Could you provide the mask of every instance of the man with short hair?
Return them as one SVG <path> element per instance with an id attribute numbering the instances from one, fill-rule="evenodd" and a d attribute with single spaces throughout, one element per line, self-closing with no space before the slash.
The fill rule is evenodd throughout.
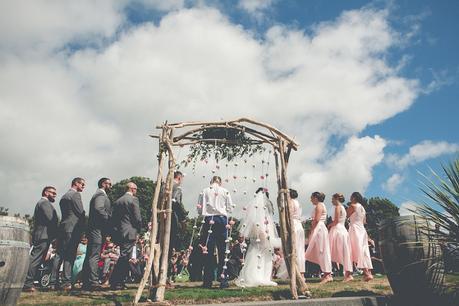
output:
<path id="1" fill-rule="evenodd" d="M 24 285 L 23 290 L 27 292 L 35 292 L 36 290 L 33 285 L 36 273 L 46 254 L 51 243 L 55 238 L 57 234 L 58 218 L 56 211 L 52 204 L 55 200 L 57 194 L 56 192 L 56 188 L 51 186 L 46 186 L 42 191 L 42 197 L 36 205 L 33 218 L 34 218 L 34 228 L 32 236 L 32 240 L 33 246 L 30 255 L 30 262 L 27 276 Z"/>
<path id="2" fill-rule="evenodd" d="M 91 291 L 101 290 L 99 282 L 98 273 L 99 268 L 98 264 L 103 241 L 109 230 L 109 219 L 111 216 L 111 204 L 107 192 L 111 191 L 112 184 L 110 178 L 103 177 L 98 182 L 98 188 L 96 192 L 92 197 L 90 201 L 90 205 L 88 225 L 88 234 L 87 232 L 88 242 L 87 251 L 83 268 L 83 289 Z"/>
<path id="3" fill-rule="evenodd" d="M 177 250 L 181 250 L 182 248 L 180 241 L 178 237 L 179 231 L 184 229 L 186 225 L 186 218 L 188 214 L 184 207 L 182 200 L 182 189 L 181 185 L 185 176 L 179 171 L 174 171 L 174 177 L 172 193 L 172 208 L 170 240 L 170 251 L 173 247 Z"/>
<path id="4" fill-rule="evenodd" d="M 62 218 L 59 229 L 58 242 L 58 248 L 57 253 L 54 259 L 53 270 L 51 277 L 50 283 L 55 284 L 58 288 L 58 276 L 60 267 L 63 262 L 63 270 L 61 286 L 63 290 L 68 291 L 72 289 L 71 282 L 71 277 L 72 269 L 76 256 L 77 249 L 85 224 L 85 213 L 80 193 L 85 189 L 85 181 L 82 177 L 77 177 L 72 180 L 71 188 L 61 199 L 59 204 L 60 206 Z"/>
<path id="5" fill-rule="evenodd" d="M 201 235 L 201 245 L 204 245 L 203 252 L 205 257 L 203 283 L 203 288 L 211 288 L 214 277 L 214 250 L 216 246 L 218 250 L 218 269 L 217 274 L 220 280 L 220 288 L 223 289 L 228 287 L 227 273 L 223 270 L 226 248 L 227 230 L 226 225 L 228 224 L 227 215 L 232 209 L 232 201 L 229 191 L 221 186 L 223 180 L 218 176 L 214 176 L 211 181 L 209 187 L 205 188 L 199 196 L 198 203 L 198 213 L 204 217 L 204 224 L 202 229 L 203 235 Z"/>
<path id="6" fill-rule="evenodd" d="M 115 266 L 110 279 L 110 288 L 113 290 L 125 289 L 125 280 L 129 270 L 129 260 L 131 257 L 132 251 L 136 241 L 137 235 L 140 231 L 142 222 L 140 212 L 139 201 L 136 196 L 137 190 L 137 185 L 130 181 L 127 185 L 127 190 L 125 194 L 113 203 L 113 211 L 112 218 L 114 242 L 120 245 L 120 256 Z"/>

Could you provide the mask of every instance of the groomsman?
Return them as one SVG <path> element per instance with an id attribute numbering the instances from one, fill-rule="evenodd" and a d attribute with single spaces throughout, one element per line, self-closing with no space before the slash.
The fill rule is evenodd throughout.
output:
<path id="1" fill-rule="evenodd" d="M 58 220 L 56 211 L 52 204 L 55 200 L 57 194 L 55 188 L 51 186 L 48 186 L 43 189 L 41 198 L 36 205 L 34 213 L 34 228 L 32 238 L 33 246 L 30 255 L 30 262 L 27 276 L 24 285 L 24 291 L 28 292 L 32 292 L 36 291 L 33 284 L 37 270 L 43 260 L 44 256 L 48 250 L 50 244 L 55 238 L 57 234 Z"/>
<path id="2" fill-rule="evenodd" d="M 201 237 L 201 245 L 204 246 L 203 251 L 205 259 L 204 270 L 203 283 L 202 287 L 207 288 L 211 288 L 214 277 L 214 272 L 215 268 L 214 263 L 214 250 L 216 246 L 218 250 L 218 270 L 217 274 L 220 280 L 220 288 L 223 289 L 228 287 L 227 275 L 223 269 L 226 249 L 227 229 L 227 213 L 231 211 L 232 200 L 229 192 L 225 188 L 221 187 L 222 182 L 220 177 L 214 176 L 211 181 L 211 185 L 203 190 L 198 199 L 198 213 L 204 217 L 203 235 Z"/>
<path id="3" fill-rule="evenodd" d="M 174 171 L 174 179 L 172 193 L 172 217 L 171 222 L 170 245 L 170 249 L 175 248 L 176 251 L 181 249 L 180 241 L 178 237 L 179 231 L 184 229 L 186 225 L 186 218 L 188 214 L 184 207 L 182 200 L 182 190 L 181 186 L 184 176 L 180 171 Z M 169 250 L 169 255 L 171 253 Z"/>
<path id="4" fill-rule="evenodd" d="M 112 186 L 111 179 L 104 177 L 98 181 L 98 189 L 92 197 L 90 201 L 90 205 L 87 238 L 88 236 L 88 242 L 87 251 L 83 268 L 83 289 L 92 291 L 101 289 L 99 284 L 98 269 L 98 263 L 100 259 L 100 254 L 104 238 L 108 234 L 109 228 L 109 219 L 111 216 L 111 204 L 107 194 L 110 190 Z"/>
<path id="5" fill-rule="evenodd" d="M 113 207 L 112 221 L 113 227 L 113 237 L 115 241 L 120 247 L 120 256 L 115 266 L 110 279 L 111 290 L 125 289 L 125 280 L 129 270 L 129 262 L 136 240 L 138 232 L 140 232 L 142 222 L 141 218 L 138 198 L 136 197 L 137 187 L 132 181 L 127 184 L 127 191 L 124 195 L 114 202 Z"/>
<path id="6" fill-rule="evenodd" d="M 62 218 L 59 230 L 57 252 L 53 264 L 53 271 L 51 277 L 50 283 L 57 285 L 60 266 L 63 261 L 63 273 L 62 277 L 61 288 L 66 291 L 71 290 L 71 277 L 72 269 L 76 256 L 77 249 L 85 224 L 85 213 L 80 193 L 85 189 L 85 179 L 78 177 L 72 180 L 71 188 L 61 199 L 59 204 L 60 206 Z"/>

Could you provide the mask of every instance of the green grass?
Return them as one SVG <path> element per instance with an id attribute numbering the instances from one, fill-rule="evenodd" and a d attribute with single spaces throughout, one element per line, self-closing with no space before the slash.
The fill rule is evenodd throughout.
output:
<path id="1" fill-rule="evenodd" d="M 201 283 L 197 282 L 177 283 L 175 289 L 166 290 L 165 295 L 165 300 L 171 302 L 172 304 L 221 303 L 262 300 L 281 300 L 290 299 L 291 297 L 288 281 L 278 281 L 279 285 L 274 287 L 239 288 L 233 285 L 223 291 L 217 288 L 211 290 L 200 288 Z M 136 291 L 136 285 L 129 285 L 129 289 L 120 291 L 108 291 L 89 293 L 77 290 L 67 293 L 49 291 L 49 292 L 42 291 L 34 293 L 23 293 L 20 298 L 18 305 L 115 305 L 128 304 L 132 301 Z M 324 285 L 320 285 L 318 278 L 306 280 L 310 290 L 314 298 L 318 298 L 348 296 L 358 296 L 391 295 L 392 291 L 385 277 L 376 277 L 372 282 L 368 283 L 363 282 L 360 277 L 356 277 L 355 281 L 348 283 L 343 283 L 341 278 L 335 278 L 335 281 Z M 147 296 L 147 290 L 145 290 L 141 301 L 145 301 Z"/>

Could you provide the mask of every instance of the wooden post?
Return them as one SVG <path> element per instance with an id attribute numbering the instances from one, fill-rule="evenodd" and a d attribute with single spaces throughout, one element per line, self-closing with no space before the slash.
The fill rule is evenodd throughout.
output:
<path id="1" fill-rule="evenodd" d="M 162 179 L 162 172 L 164 160 L 164 154 L 161 148 L 162 139 L 160 139 L 159 144 L 159 153 L 158 172 L 156 182 L 155 191 L 152 202 L 152 215 L 151 222 L 152 226 L 150 234 L 150 249 L 149 255 L 145 269 L 143 277 L 139 285 L 134 301 L 134 305 L 137 305 L 145 286 L 150 274 L 153 260 L 155 256 L 155 250 L 156 238 L 158 229 L 157 214 L 157 207 L 160 191 Z"/>
<path id="2" fill-rule="evenodd" d="M 166 181 L 165 196 L 167 199 L 165 213 L 166 219 L 165 217 L 164 230 L 161 246 L 161 261 L 159 271 L 159 282 L 158 287 L 156 291 L 156 301 L 160 302 L 164 300 L 165 287 L 166 285 L 169 260 L 168 259 L 170 239 L 171 220 L 172 204 L 172 197 L 173 177 L 175 166 L 175 159 L 170 142 L 172 138 L 173 129 L 171 129 L 165 144 L 168 150 L 169 160 L 169 172 Z"/>

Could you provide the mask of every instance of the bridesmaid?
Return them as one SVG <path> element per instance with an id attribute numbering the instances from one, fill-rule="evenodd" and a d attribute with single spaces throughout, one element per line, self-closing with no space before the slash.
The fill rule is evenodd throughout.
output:
<path id="1" fill-rule="evenodd" d="M 329 225 L 330 229 L 329 233 L 331 257 L 331 261 L 343 266 L 344 272 L 344 282 L 353 280 L 352 274 L 353 268 L 351 258 L 351 250 L 349 234 L 345 226 L 346 214 L 346 210 L 342 204 L 345 200 L 344 195 L 337 193 L 332 196 L 332 203 L 335 207 L 334 211 L 333 222 Z"/>
<path id="2" fill-rule="evenodd" d="M 301 221 L 301 207 L 297 199 L 298 195 L 297 191 L 293 189 L 290 189 L 289 192 L 292 210 L 294 233 L 296 239 L 296 243 L 297 263 L 299 271 L 303 276 L 305 272 L 305 235 L 303 227 Z"/>
<path id="3" fill-rule="evenodd" d="M 373 279 L 371 271 L 373 268 L 370 255 L 368 243 L 368 236 L 364 226 L 366 222 L 366 213 L 364 208 L 361 203 L 363 200 L 362 194 L 355 192 L 351 196 L 351 203 L 347 210 L 347 215 L 350 219 L 349 234 L 351 246 L 351 255 L 352 261 L 357 264 L 357 268 L 362 269 L 364 274 L 364 281 L 369 281 Z"/>
<path id="4" fill-rule="evenodd" d="M 309 238 L 309 244 L 305 256 L 308 261 L 318 264 L 324 274 L 320 283 L 326 283 L 333 280 L 331 274 L 332 268 L 331 264 L 330 249 L 328 231 L 325 224 L 327 216 L 326 208 L 323 202 L 325 198 L 324 194 L 320 192 L 314 192 L 311 196 L 311 201 L 314 206 L 312 213 L 312 218 L 313 220 Z"/>

